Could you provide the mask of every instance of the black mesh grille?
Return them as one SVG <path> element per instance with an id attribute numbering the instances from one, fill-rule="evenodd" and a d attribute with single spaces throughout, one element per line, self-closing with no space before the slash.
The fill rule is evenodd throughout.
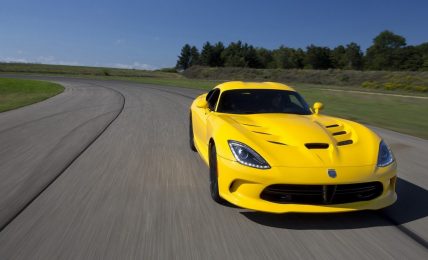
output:
<path id="1" fill-rule="evenodd" d="M 286 203 L 305 204 L 318 205 L 339 204 L 371 200 L 376 198 L 382 194 L 383 190 L 383 185 L 379 182 L 372 182 L 368 183 L 335 185 L 301 185 L 279 184 L 271 185 L 264 189 L 260 196 L 263 199 L 271 202 L 280 203 Z"/>

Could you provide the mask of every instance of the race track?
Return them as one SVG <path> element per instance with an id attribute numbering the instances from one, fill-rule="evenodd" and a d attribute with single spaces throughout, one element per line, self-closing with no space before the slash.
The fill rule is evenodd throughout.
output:
<path id="1" fill-rule="evenodd" d="M 67 88 L 64 93 L 42 102 L 0 114 L 0 259 L 285 259 L 428 259 L 428 141 L 382 129 L 374 128 L 392 147 L 399 164 L 398 202 L 388 209 L 376 212 L 369 211 L 343 214 L 295 214 L 271 215 L 214 203 L 210 198 L 208 184 L 208 169 L 196 153 L 190 151 L 188 144 L 188 118 L 189 106 L 193 98 L 203 92 L 196 90 L 147 85 L 116 81 L 101 81 L 55 77 L 38 78 L 60 83 Z"/>

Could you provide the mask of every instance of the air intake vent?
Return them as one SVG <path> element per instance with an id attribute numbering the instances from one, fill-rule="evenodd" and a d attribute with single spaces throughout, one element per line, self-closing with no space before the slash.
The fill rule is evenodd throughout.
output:
<path id="1" fill-rule="evenodd" d="M 329 146 L 329 144 L 325 143 L 308 143 L 304 145 L 309 149 L 327 149 Z"/>
<path id="2" fill-rule="evenodd" d="M 261 126 L 250 124 L 242 123 L 242 125 L 250 126 L 255 127 L 261 127 Z"/>
<path id="3" fill-rule="evenodd" d="M 327 128 L 337 127 L 340 125 L 336 124 L 332 124 L 334 125 L 329 125 L 325 127 Z"/>
<path id="4" fill-rule="evenodd" d="M 286 144 L 281 142 L 273 141 L 267 141 L 274 144 L 283 145 L 288 145 Z"/>
<path id="5" fill-rule="evenodd" d="M 339 146 L 348 145 L 353 143 L 353 141 L 351 140 L 344 140 L 346 141 L 341 141 L 336 144 Z"/>
<path id="6" fill-rule="evenodd" d="M 346 134 L 346 131 L 341 131 L 333 133 L 333 136 L 341 135 Z"/>
<path id="7" fill-rule="evenodd" d="M 257 131 L 251 131 L 258 134 L 268 135 L 272 135 L 269 133 L 261 132 Z"/>

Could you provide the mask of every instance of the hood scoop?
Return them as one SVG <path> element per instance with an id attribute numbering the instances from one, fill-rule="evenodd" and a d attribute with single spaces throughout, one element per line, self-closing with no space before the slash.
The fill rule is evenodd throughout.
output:
<path id="1" fill-rule="evenodd" d="M 340 141 L 336 144 L 339 146 L 348 145 L 353 144 L 353 141 L 351 140 L 347 140 L 343 141 Z"/>
<path id="2" fill-rule="evenodd" d="M 327 149 L 329 146 L 329 144 L 327 143 L 306 143 L 305 146 L 309 149 Z"/>

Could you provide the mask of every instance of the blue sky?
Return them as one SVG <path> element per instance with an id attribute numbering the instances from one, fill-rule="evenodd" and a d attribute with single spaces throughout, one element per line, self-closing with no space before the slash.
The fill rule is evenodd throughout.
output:
<path id="1" fill-rule="evenodd" d="M 150 1 L 70 0 L 66 1 L 60 0 L 0 0 L 0 61 L 13 61 L 79 65 L 123 67 L 151 69 L 174 66 L 181 47 L 187 42 L 200 48 L 205 41 L 215 42 L 222 41 L 226 44 L 232 41 L 242 40 L 258 47 L 276 48 L 281 45 L 304 48 L 311 43 L 322 46 L 332 47 L 353 41 L 361 45 L 364 50 L 369 46 L 376 35 L 383 30 L 388 29 L 405 37 L 408 44 L 418 44 L 428 41 L 428 1 L 418 0 L 401 1 L 371 0 L 349 1 L 345 0 L 321 1 L 308 0 L 294 1 L 278 0 L 266 1 L 238 0 L 182 1 L 164 0 Z"/>

